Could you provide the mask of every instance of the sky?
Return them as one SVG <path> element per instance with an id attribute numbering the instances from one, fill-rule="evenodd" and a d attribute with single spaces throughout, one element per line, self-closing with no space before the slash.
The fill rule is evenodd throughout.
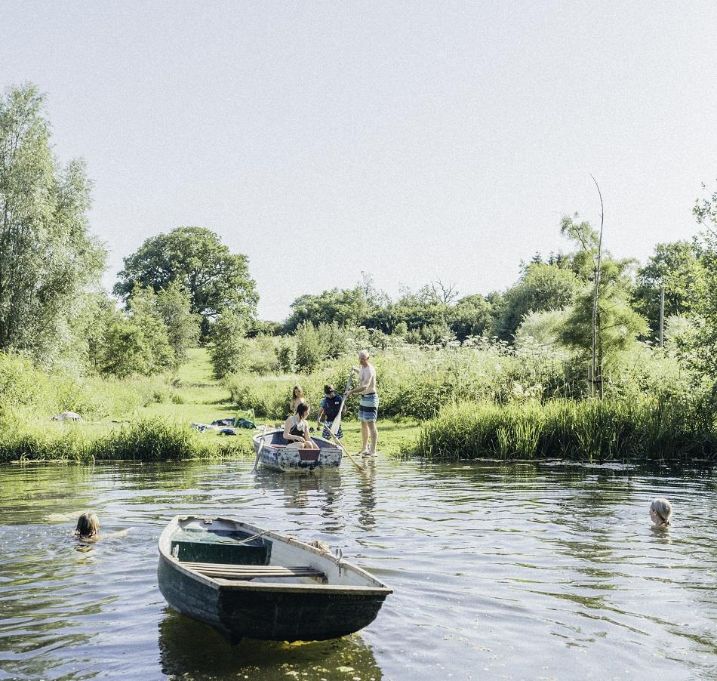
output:
<path id="1" fill-rule="evenodd" d="M 110 289 L 124 259 L 147 238 L 185 224 L 212 228 L 233 251 L 245 253 L 260 296 L 259 317 L 282 321 L 298 295 L 354 286 L 365 272 L 390 295 L 440 279 L 465 295 L 505 289 L 518 279 L 521 260 L 571 247 L 560 235 L 560 217 L 577 212 L 597 226 L 601 206 L 590 174 L 597 179 L 605 201 L 605 247 L 617 256 L 647 260 L 656 243 L 691 238 L 699 231 L 691 212 L 696 198 L 714 188 L 717 177 L 717 2 L 687 2 L 413 1 L 311 2 L 82 2 L 1 0 L 0 89 L 32 81 L 46 94 L 55 152 L 61 162 L 83 157 L 94 184 L 90 226 L 111 252 L 104 284 Z"/>

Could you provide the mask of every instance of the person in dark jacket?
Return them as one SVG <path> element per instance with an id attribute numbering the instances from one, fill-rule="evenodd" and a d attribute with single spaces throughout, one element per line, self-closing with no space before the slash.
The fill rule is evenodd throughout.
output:
<path id="1" fill-rule="evenodd" d="M 330 428 L 342 409 L 343 400 L 342 396 L 338 395 L 335 390 L 333 385 L 328 384 L 324 386 L 324 396 L 320 403 L 320 411 L 318 417 L 318 421 L 324 425 L 322 436 L 329 440 L 331 436 Z M 343 434 L 340 424 L 336 436 L 339 440 L 343 438 Z"/>

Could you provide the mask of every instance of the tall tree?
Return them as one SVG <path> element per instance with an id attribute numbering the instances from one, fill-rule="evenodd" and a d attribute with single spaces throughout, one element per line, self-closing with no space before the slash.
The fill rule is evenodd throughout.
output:
<path id="1" fill-rule="evenodd" d="M 579 248 L 573 259 L 579 272 L 588 279 L 575 301 L 560 335 L 561 342 L 582 351 L 585 358 L 598 363 L 597 368 L 591 370 L 591 385 L 600 391 L 604 367 L 610 365 L 619 353 L 635 342 L 637 336 L 647 332 L 647 322 L 629 306 L 631 290 L 630 270 L 633 260 L 614 260 L 604 250 L 598 259 L 599 236 L 586 221 L 578 222 L 567 216 L 562 222 L 562 233 L 576 242 Z M 599 275 L 599 287 L 595 281 Z M 596 380 L 601 383 L 595 387 Z M 598 351 L 594 360 L 596 347 Z"/>
<path id="2" fill-rule="evenodd" d="M 696 245 L 705 280 L 704 295 L 696 298 L 694 311 L 697 324 L 697 331 L 688 345 L 686 359 L 702 373 L 713 378 L 717 372 L 717 188 L 712 193 L 696 201 L 693 212 L 697 220 L 705 229 L 696 241 Z"/>
<path id="3" fill-rule="evenodd" d="M 633 298 L 633 305 L 636 310 L 647 318 L 651 329 L 655 336 L 659 334 L 660 300 L 661 291 L 664 290 L 664 316 L 689 315 L 697 311 L 706 293 L 705 269 L 697 248 L 694 243 L 679 241 L 670 243 L 663 243 L 655 245 L 655 251 L 646 264 L 638 270 Z"/>
<path id="4" fill-rule="evenodd" d="M 501 313 L 496 322 L 496 335 L 505 340 L 512 340 L 517 329 L 528 312 L 538 312 L 563 309 L 572 303 L 581 286 L 580 278 L 571 270 L 557 265 L 533 262 L 526 266 L 520 281 L 505 293 Z"/>
<path id="5" fill-rule="evenodd" d="M 342 289 L 336 288 L 324 291 L 318 295 L 306 294 L 298 297 L 291 305 L 292 312 L 285 324 L 286 331 L 292 332 L 304 323 L 316 325 L 323 323 L 336 323 L 342 326 L 351 326 L 363 324 L 370 311 L 371 307 L 367 299 L 365 286 L 357 286 L 351 289 Z"/>
<path id="6" fill-rule="evenodd" d="M 201 316 L 191 312 L 191 299 L 189 293 L 183 289 L 179 282 L 175 281 L 155 295 L 155 307 L 166 327 L 170 343 L 174 352 L 175 360 L 177 366 L 187 359 L 188 349 L 199 341 Z"/>
<path id="7" fill-rule="evenodd" d="M 77 301 L 87 284 L 97 279 L 104 266 L 105 250 L 89 235 L 87 216 L 90 200 L 90 185 L 83 162 L 76 159 L 61 169 L 51 152 L 49 123 L 44 113 L 44 98 L 33 84 L 10 89 L 0 100 L 0 350 L 15 349 L 27 351 L 46 362 L 52 361 L 62 344 L 58 340 L 67 330 Z"/>
<path id="8" fill-rule="evenodd" d="M 479 294 L 473 294 L 462 298 L 451 308 L 448 314 L 448 322 L 451 330 L 461 342 L 470 336 L 479 336 L 491 328 L 493 321 L 492 306 L 485 297 Z"/>
<path id="9" fill-rule="evenodd" d="M 166 289 L 173 282 L 178 282 L 190 295 L 192 312 L 202 316 L 202 334 L 207 337 L 212 323 L 225 311 L 230 311 L 248 323 L 255 315 L 258 296 L 255 283 L 249 274 L 248 259 L 245 255 L 232 253 L 215 232 L 203 227 L 179 227 L 166 234 L 160 234 L 145 241 L 136 252 L 124 259 L 124 268 L 118 275 L 118 281 L 114 288 L 114 293 L 127 299 L 131 297 L 135 286 L 150 287 L 156 292 Z"/>

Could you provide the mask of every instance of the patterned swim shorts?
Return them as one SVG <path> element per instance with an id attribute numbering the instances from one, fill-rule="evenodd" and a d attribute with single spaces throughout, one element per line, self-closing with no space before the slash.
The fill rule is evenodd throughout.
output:
<path id="1" fill-rule="evenodd" d="M 359 420 L 369 422 L 374 422 L 377 420 L 377 416 L 379 403 L 379 399 L 376 393 L 361 395 L 359 406 L 358 416 Z"/>

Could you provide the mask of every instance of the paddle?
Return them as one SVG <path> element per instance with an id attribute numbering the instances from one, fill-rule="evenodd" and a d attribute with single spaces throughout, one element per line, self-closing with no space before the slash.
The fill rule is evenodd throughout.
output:
<path id="1" fill-rule="evenodd" d="M 265 443 L 265 439 L 263 437 L 266 431 L 267 427 L 268 426 L 264 425 L 261 432 L 261 440 L 259 450 L 258 448 L 252 471 L 256 471 L 259 460 L 259 457 Z"/>
<path id="2" fill-rule="evenodd" d="M 330 429 L 326 428 L 329 433 L 331 439 L 348 457 L 351 461 L 361 472 L 365 472 L 364 467 L 356 462 L 353 457 L 336 436 Z M 325 427 L 325 422 L 318 421 L 320 425 Z"/>
<path id="3" fill-rule="evenodd" d="M 330 428 L 330 432 L 335 435 L 337 434 L 341 424 L 342 415 L 347 397 L 347 393 L 351 390 L 352 386 L 353 373 L 358 371 L 353 366 L 347 380 L 339 411 Z"/>

